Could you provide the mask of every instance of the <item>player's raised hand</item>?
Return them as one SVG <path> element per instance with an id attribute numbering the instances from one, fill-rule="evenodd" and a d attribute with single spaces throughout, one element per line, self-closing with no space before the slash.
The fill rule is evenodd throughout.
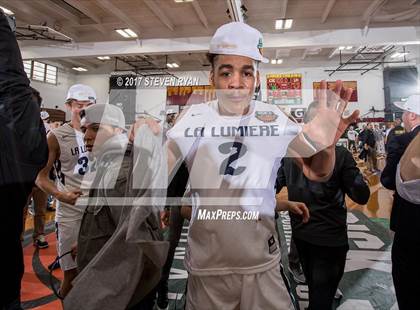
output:
<path id="1" fill-rule="evenodd" d="M 79 197 L 83 194 L 82 193 L 80 190 L 74 190 L 76 191 L 62 192 L 55 197 L 61 202 L 66 203 L 72 205 L 74 205 Z"/>
<path id="2" fill-rule="evenodd" d="M 359 115 L 359 111 L 357 110 L 352 113 L 349 117 L 343 119 L 342 115 L 346 108 L 353 91 L 351 88 L 343 89 L 343 84 L 341 80 L 336 81 L 334 90 L 328 90 L 326 80 L 321 81 L 320 89 L 316 89 L 316 100 L 318 101 L 317 112 L 311 121 L 304 125 L 304 132 L 312 141 L 316 143 L 318 150 L 335 144 L 345 131 L 350 124 L 355 122 Z"/>

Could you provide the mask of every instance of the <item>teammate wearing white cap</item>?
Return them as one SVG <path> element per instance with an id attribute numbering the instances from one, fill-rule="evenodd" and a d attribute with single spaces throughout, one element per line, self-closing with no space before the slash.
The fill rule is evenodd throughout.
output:
<path id="1" fill-rule="evenodd" d="M 37 186 L 47 193 L 53 196 L 58 200 L 55 219 L 56 223 L 58 240 L 57 245 L 58 256 L 61 256 L 70 251 L 72 246 L 76 243 L 81 221 L 83 215 L 84 209 L 75 205 L 76 201 L 81 194 L 86 194 L 88 190 L 88 184 L 82 187 L 82 182 L 86 173 L 88 172 L 88 163 L 89 161 L 86 148 L 80 128 L 80 111 L 97 101 L 95 92 L 91 87 L 81 84 L 75 84 L 69 88 L 65 103 L 66 107 L 71 113 L 71 121 L 58 128 L 51 130 L 47 137 L 49 151 L 48 164 L 39 172 L 36 182 Z M 74 259 L 69 255 L 65 255 L 60 261 L 60 266 L 64 273 L 64 278 L 60 290 L 61 296 L 65 297 L 71 287 L 71 282 L 77 274 L 76 263 Z M 57 176 L 57 182 L 55 185 L 49 178 L 49 173 L 54 166 Z"/>
<path id="2" fill-rule="evenodd" d="M 170 170 L 178 160 L 185 159 L 190 171 L 190 184 L 192 196 L 192 211 L 185 262 L 189 274 L 187 301 L 187 309 L 287 309 L 291 307 L 291 300 L 279 270 L 280 248 L 274 221 L 275 200 L 274 183 L 281 158 L 286 155 L 295 156 L 295 160 L 309 179 L 319 181 L 328 179 L 332 172 L 335 160 L 335 143 L 350 123 L 354 122 L 358 114 L 356 110 L 347 120 L 341 117 L 353 90 L 346 90 L 344 98 L 340 98 L 342 83 L 338 80 L 335 92 L 327 100 L 326 83 L 322 82 L 318 95 L 320 110 L 313 120 L 302 128 L 293 122 L 275 106 L 252 100 L 255 90 L 260 84 L 258 64 L 268 60 L 261 55 L 262 37 L 260 32 L 244 23 L 234 22 L 219 27 L 211 41 L 209 59 L 213 63 L 209 81 L 216 88 L 217 100 L 207 103 L 194 105 L 185 110 L 173 128 L 168 132 L 169 160 Z M 246 211 L 259 211 L 258 219 L 248 219 Z M 198 217 L 204 214 L 214 220 L 203 220 Z"/>

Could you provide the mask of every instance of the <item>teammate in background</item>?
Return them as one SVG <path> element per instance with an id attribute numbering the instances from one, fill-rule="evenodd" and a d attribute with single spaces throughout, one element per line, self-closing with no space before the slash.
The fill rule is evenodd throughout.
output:
<path id="1" fill-rule="evenodd" d="M 321 108 L 313 120 L 302 128 L 293 122 L 275 106 L 252 100 L 255 90 L 260 85 L 258 63 L 269 61 L 261 55 L 262 34 L 245 23 L 233 22 L 220 27 L 211 40 L 209 60 L 212 65 L 209 82 L 216 88 L 217 100 L 190 106 L 168 133 L 168 154 L 170 171 L 176 162 L 184 159 L 190 171 L 190 183 L 193 202 L 185 264 L 189 273 L 187 295 L 187 309 L 287 309 L 291 307 L 291 299 L 280 273 L 280 249 L 274 219 L 276 205 L 274 185 L 281 158 L 285 156 L 294 156 L 296 162 L 308 179 L 318 181 L 327 181 L 333 170 L 335 159 L 335 144 L 350 124 L 357 120 L 358 110 L 345 120 L 341 117 L 353 90 L 348 89 L 341 99 L 342 82 L 337 81 L 333 96 L 327 96 L 326 82 L 322 81 L 317 96 Z M 199 220 L 196 215 L 206 212 L 211 213 L 215 211 L 234 212 L 239 218 L 233 219 Z M 258 220 L 245 219 L 244 211 L 259 212 Z M 222 197 L 223 205 L 219 204 Z"/>
<path id="2" fill-rule="evenodd" d="M 53 130 L 49 133 L 47 138 L 49 150 L 48 163 L 39 173 L 36 182 L 37 186 L 46 193 L 58 199 L 55 218 L 58 238 L 57 247 L 57 251 L 59 256 L 71 251 L 71 247 L 76 243 L 80 225 L 84 209 L 75 205 L 76 200 L 83 194 L 87 194 L 87 189 L 83 192 L 81 189 L 83 179 L 88 170 L 88 157 L 86 147 L 83 140 L 83 135 L 80 129 L 80 111 L 97 101 L 95 92 L 91 87 L 81 84 L 75 84 L 69 88 L 65 103 L 66 107 L 71 113 L 71 121 L 58 128 Z M 60 292 L 61 296 L 65 297 L 71 287 L 71 282 L 77 274 L 77 266 L 75 261 L 70 255 L 66 255 L 60 259 L 60 266 L 64 273 L 64 278 L 61 285 Z M 57 179 L 55 184 L 49 179 L 50 170 L 55 167 Z"/>
<path id="3" fill-rule="evenodd" d="M 355 131 L 353 126 L 350 126 L 348 131 L 347 132 L 347 137 L 349 142 L 348 147 L 349 150 L 354 153 L 357 149 L 357 140 L 358 134 L 356 130 Z"/>
<path id="4" fill-rule="evenodd" d="M 139 204 L 141 199 L 132 201 L 129 199 L 153 196 L 153 188 L 164 189 L 166 173 L 160 138 L 156 137 L 147 126 L 137 131 L 133 143 L 130 143 L 125 131 L 125 119 L 122 110 L 111 104 L 96 104 L 82 111 L 81 127 L 87 149 L 95 161 L 95 176 L 89 191 L 89 197 L 85 199 L 88 205 L 83 216 L 77 243 L 77 264 L 79 273 L 73 282 L 73 287 L 64 300 L 64 308 L 70 310 L 88 309 L 92 310 L 113 309 L 132 309 L 153 310 L 156 296 L 156 288 L 167 253 L 167 242 L 163 242 L 160 223 L 160 210 L 153 203 Z M 151 183 L 162 186 L 154 187 Z"/>

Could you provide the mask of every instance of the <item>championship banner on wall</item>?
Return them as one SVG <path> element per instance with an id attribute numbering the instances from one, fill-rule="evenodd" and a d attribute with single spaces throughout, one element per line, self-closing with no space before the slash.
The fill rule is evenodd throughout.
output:
<path id="1" fill-rule="evenodd" d="M 166 105 L 176 105 L 181 106 L 193 104 L 197 104 L 217 99 L 216 96 L 214 87 L 210 85 L 200 85 L 196 86 L 167 86 L 167 96 Z"/>
<path id="2" fill-rule="evenodd" d="M 352 102 L 357 102 L 358 100 L 357 85 L 357 81 L 343 81 L 343 88 L 341 92 L 341 95 L 344 95 L 345 90 L 343 89 L 352 88 L 353 90 L 353 92 L 349 101 Z M 335 87 L 335 81 L 327 81 L 327 87 L 329 90 L 333 90 Z M 315 90 L 320 88 L 320 82 L 313 82 L 313 90 L 314 88 L 313 96 L 315 100 Z"/>
<path id="3" fill-rule="evenodd" d="M 267 99 L 268 103 L 272 104 L 281 105 L 298 105 L 302 104 L 302 74 L 269 74 L 266 76 L 267 80 Z"/>

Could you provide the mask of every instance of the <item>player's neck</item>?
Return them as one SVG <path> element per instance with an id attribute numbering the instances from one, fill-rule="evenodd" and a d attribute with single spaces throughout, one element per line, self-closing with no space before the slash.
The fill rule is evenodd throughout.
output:
<path id="1" fill-rule="evenodd" d="M 241 116 L 246 115 L 249 113 L 250 109 L 250 104 L 246 105 L 248 106 L 229 107 L 229 109 L 226 109 L 222 103 L 221 105 L 219 101 L 218 106 L 218 111 L 220 115 L 227 116 Z"/>
<path id="2" fill-rule="evenodd" d="M 80 126 L 80 121 L 75 120 L 71 120 L 71 122 L 69 124 L 72 128 L 78 131 L 81 131 Z"/>

